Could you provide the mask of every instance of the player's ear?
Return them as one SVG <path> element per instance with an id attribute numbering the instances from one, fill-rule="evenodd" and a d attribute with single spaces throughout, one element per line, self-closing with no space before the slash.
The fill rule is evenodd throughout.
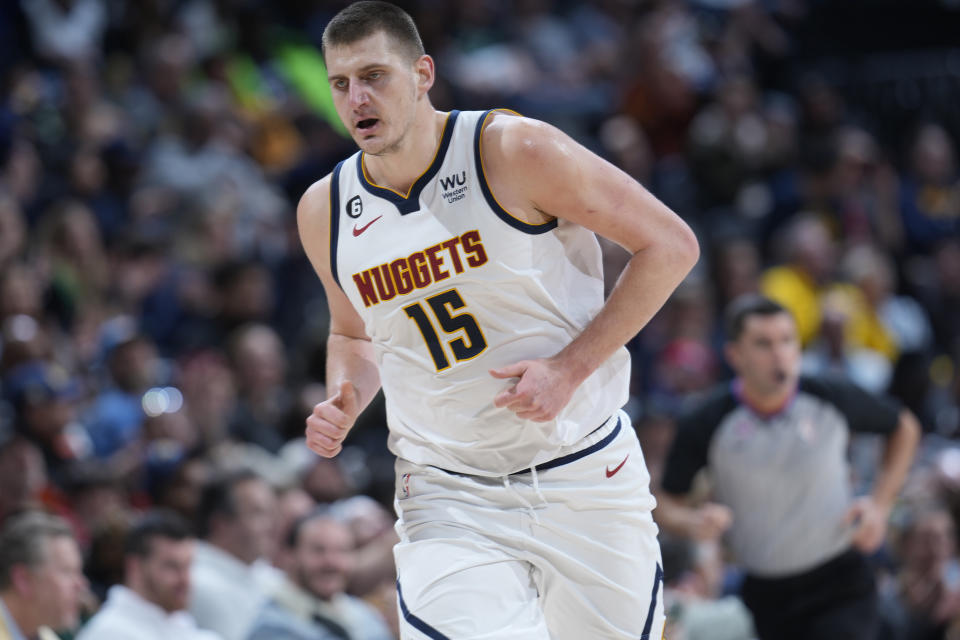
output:
<path id="1" fill-rule="evenodd" d="M 418 90 L 420 94 L 424 94 L 428 92 L 433 85 L 435 80 L 435 66 L 434 61 L 430 55 L 422 55 L 414 62 L 414 69 L 417 79 Z"/>

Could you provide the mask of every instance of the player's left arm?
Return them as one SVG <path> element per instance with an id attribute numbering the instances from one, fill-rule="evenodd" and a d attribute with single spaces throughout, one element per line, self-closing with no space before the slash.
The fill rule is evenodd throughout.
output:
<path id="1" fill-rule="evenodd" d="M 483 132 L 483 160 L 487 178 L 500 203 L 509 211 L 533 223 L 554 218 L 581 225 L 618 244 L 632 255 L 600 312 L 576 339 L 555 355 L 543 359 L 522 361 L 490 372 L 495 377 L 520 379 L 495 398 L 495 405 L 512 409 L 519 417 L 539 421 L 550 421 L 563 409 L 579 384 L 648 323 L 695 264 L 699 256 L 698 242 L 687 224 L 631 177 L 548 124 L 527 119 L 498 114 Z"/>
<path id="2" fill-rule="evenodd" d="M 885 538 L 888 520 L 895 501 L 910 468 L 921 436 L 921 428 L 914 414 L 906 409 L 901 409 L 896 427 L 887 438 L 880 468 L 870 495 L 856 499 L 847 511 L 846 520 L 853 526 L 852 543 L 863 552 L 870 553 L 879 548 Z"/>

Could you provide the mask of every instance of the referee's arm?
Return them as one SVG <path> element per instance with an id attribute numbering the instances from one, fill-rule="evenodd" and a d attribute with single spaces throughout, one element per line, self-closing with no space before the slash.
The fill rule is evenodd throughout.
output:
<path id="1" fill-rule="evenodd" d="M 722 402 L 709 402 L 679 419 L 675 437 L 668 454 L 660 486 L 654 490 L 658 503 L 653 515 L 658 525 L 667 532 L 683 537 L 700 540 L 718 539 L 730 526 L 733 518 L 732 511 L 724 505 L 708 502 L 694 506 L 689 503 L 688 494 L 696 474 L 707 465 L 707 452 L 713 433 L 719 422 L 717 406 L 724 406 Z"/>
<path id="2" fill-rule="evenodd" d="M 921 435 L 921 428 L 917 419 L 911 411 L 902 408 L 899 414 L 896 428 L 887 437 L 881 465 L 870 496 L 854 501 L 847 513 L 847 521 L 856 525 L 852 537 L 852 544 L 865 553 L 874 552 L 883 542 L 890 513 L 912 463 Z"/>
<path id="3" fill-rule="evenodd" d="M 656 495 L 658 503 L 654 513 L 655 520 L 660 527 L 670 533 L 687 538 L 699 540 L 710 540 L 719 538 L 732 524 L 732 512 L 728 507 L 716 503 L 706 502 L 694 507 L 689 505 L 685 496 L 667 493 L 661 489 Z"/>
<path id="4" fill-rule="evenodd" d="M 915 415 L 892 398 L 869 393 L 856 385 L 844 380 L 821 381 L 806 379 L 800 384 L 803 388 L 831 402 L 846 417 L 851 433 L 874 433 L 883 435 L 886 441 L 882 459 L 870 495 L 855 499 L 846 512 L 845 523 L 852 527 L 851 543 L 863 553 L 872 553 L 883 543 L 891 510 L 911 466 L 922 432 L 921 427 Z"/>
<path id="5" fill-rule="evenodd" d="M 921 428 L 917 419 L 912 412 L 904 408 L 900 413 L 897 428 L 887 439 L 880 471 L 873 488 L 872 495 L 875 502 L 886 507 L 891 508 L 911 466 L 921 435 Z"/>

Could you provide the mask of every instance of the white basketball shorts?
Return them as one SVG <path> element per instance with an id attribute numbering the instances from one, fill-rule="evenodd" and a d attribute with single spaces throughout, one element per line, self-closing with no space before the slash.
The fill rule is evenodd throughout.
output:
<path id="1" fill-rule="evenodd" d="M 621 410 L 595 431 L 555 459 L 530 470 L 498 478 L 467 476 L 398 459 L 396 507 L 400 540 L 394 551 L 397 567 L 401 636 L 402 640 L 661 640 L 664 624 L 662 572 L 656 526 L 650 513 L 655 505 L 643 456 L 628 416 Z"/>

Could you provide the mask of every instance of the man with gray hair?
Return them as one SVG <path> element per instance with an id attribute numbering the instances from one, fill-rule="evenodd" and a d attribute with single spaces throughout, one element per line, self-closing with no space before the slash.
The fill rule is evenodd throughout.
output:
<path id="1" fill-rule="evenodd" d="M 0 533 L 0 640 L 49 640 L 57 638 L 50 628 L 71 629 L 78 625 L 81 598 L 88 586 L 82 571 L 82 558 L 70 526 L 63 519 L 41 512 L 27 512 L 8 519 Z"/>

